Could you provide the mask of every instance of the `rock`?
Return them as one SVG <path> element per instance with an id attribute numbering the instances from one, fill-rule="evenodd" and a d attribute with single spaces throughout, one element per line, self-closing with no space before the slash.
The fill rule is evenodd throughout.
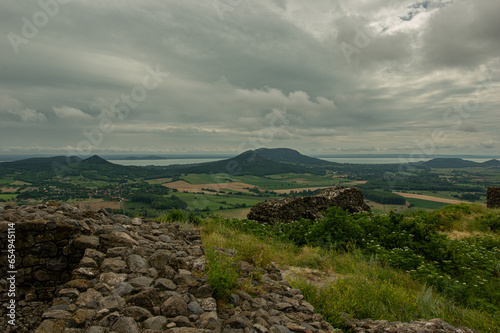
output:
<path id="1" fill-rule="evenodd" d="M 130 317 L 121 317 L 113 324 L 111 328 L 118 333 L 139 333 L 140 331 L 138 326 L 134 319 Z"/>
<path id="2" fill-rule="evenodd" d="M 78 309 L 73 315 L 71 318 L 71 322 L 73 326 L 77 326 L 78 327 L 82 326 L 86 323 L 91 321 L 95 316 L 96 312 L 95 310 L 85 309 Z"/>
<path id="3" fill-rule="evenodd" d="M 102 298 L 99 302 L 99 309 L 103 309 L 103 308 L 107 309 L 111 311 L 115 311 L 119 310 L 125 306 L 126 304 L 125 300 L 123 298 L 116 294 L 111 294 L 113 295 Z"/>
<path id="4" fill-rule="evenodd" d="M 287 222 L 296 221 L 302 219 L 318 219 L 322 217 L 322 212 L 326 211 L 329 207 L 337 206 L 352 213 L 357 212 L 370 212 L 370 208 L 364 201 L 363 196 L 360 190 L 356 188 L 335 187 L 327 189 L 315 196 L 293 198 L 275 199 L 257 204 L 252 207 L 247 217 L 248 219 L 257 221 L 262 223 L 283 222 Z"/>
<path id="5" fill-rule="evenodd" d="M 80 263 L 80 267 L 97 268 L 98 268 L 98 266 L 97 262 L 93 259 L 88 257 L 85 257 L 81 259 Z"/>
<path id="6" fill-rule="evenodd" d="M 134 220 L 133 218 L 131 222 L 132 224 L 133 225 L 138 226 L 142 225 L 142 220 L 139 218 L 134 218 Z"/>
<path id="7" fill-rule="evenodd" d="M 171 317 L 175 317 L 181 315 L 188 316 L 189 314 L 187 306 L 187 304 L 184 299 L 180 296 L 176 295 L 169 297 L 162 305 L 161 308 L 161 313 L 165 316 L 171 318 Z"/>
<path id="8" fill-rule="evenodd" d="M 199 303 L 195 301 L 188 303 L 188 310 L 192 312 L 191 313 L 198 315 L 202 314 L 204 312 Z"/>
<path id="9" fill-rule="evenodd" d="M 162 316 L 156 316 L 148 319 L 143 322 L 143 327 L 147 329 L 158 330 L 163 330 L 167 325 L 168 321 L 166 317 Z"/>
<path id="10" fill-rule="evenodd" d="M 79 295 L 80 294 L 78 290 L 74 288 L 63 288 L 65 289 L 61 289 L 58 293 L 58 296 L 63 297 L 73 298 L 77 298 Z"/>
<path id="11" fill-rule="evenodd" d="M 88 248 L 85 251 L 84 256 L 92 259 L 98 263 L 102 262 L 102 261 L 106 255 L 103 253 L 94 249 Z"/>
<path id="12" fill-rule="evenodd" d="M 110 257 L 120 257 L 124 258 L 127 257 L 132 254 L 132 251 L 130 247 L 118 246 L 120 247 L 116 247 L 110 248 L 107 250 L 107 256 Z"/>
<path id="13" fill-rule="evenodd" d="M 126 316 L 134 318 L 137 322 L 141 322 L 147 319 L 152 317 L 152 314 L 147 310 L 143 308 L 136 306 L 132 306 L 124 309 L 124 313 Z"/>
<path id="14" fill-rule="evenodd" d="M 136 254 L 131 255 L 127 257 L 127 262 L 129 267 L 132 272 L 137 272 L 148 269 L 147 268 L 147 264 L 146 260 L 142 257 Z"/>
<path id="15" fill-rule="evenodd" d="M 254 324 L 253 327 L 257 332 L 258 333 L 267 333 L 268 331 L 268 329 L 262 325 L 258 324 Z"/>
<path id="16" fill-rule="evenodd" d="M 126 280 L 127 276 L 127 274 L 119 274 L 112 272 L 108 272 L 100 275 L 99 280 L 104 283 L 105 283 L 109 286 L 112 287 Z"/>
<path id="17" fill-rule="evenodd" d="M 97 249 L 99 246 L 99 238 L 95 236 L 87 236 L 83 235 L 78 237 L 74 240 L 74 245 L 76 248 L 83 249 L 91 248 L 92 249 Z"/>
<path id="18" fill-rule="evenodd" d="M 269 329 L 269 333 L 292 333 L 292 331 L 286 327 L 282 325 L 274 325 Z"/>
<path id="19" fill-rule="evenodd" d="M 41 324 L 35 331 L 35 333 L 63 333 L 65 329 L 66 326 L 64 321 L 62 320 L 44 320 Z"/>
<path id="20" fill-rule="evenodd" d="M 217 304 L 215 299 L 210 297 L 210 298 L 203 299 L 199 300 L 200 307 L 201 307 L 203 311 L 208 312 L 215 312 L 217 309 Z"/>
<path id="21" fill-rule="evenodd" d="M 173 318 L 168 319 L 172 322 L 178 327 L 194 327 L 194 326 L 187 317 L 183 316 L 177 316 Z"/>
<path id="22" fill-rule="evenodd" d="M 249 328 L 253 326 L 249 319 L 241 315 L 236 315 L 229 318 L 226 322 L 226 324 L 230 326 L 232 328 L 238 329 L 242 329 Z"/>
<path id="23" fill-rule="evenodd" d="M 130 304 L 144 308 L 153 313 L 156 306 L 160 306 L 161 302 L 158 292 L 154 289 L 148 289 L 135 295 L 131 296 L 128 300 Z M 187 304 L 186 306 L 186 312 L 187 310 Z M 173 317 L 172 315 L 167 317 Z"/>
<path id="24" fill-rule="evenodd" d="M 54 311 L 49 311 L 45 312 L 42 316 L 43 319 L 58 319 L 63 320 L 68 319 L 71 317 L 71 313 L 67 311 L 61 310 L 52 310 Z"/>
<path id="25" fill-rule="evenodd" d="M 183 269 L 179 269 L 177 278 L 173 281 L 178 285 L 194 286 L 198 283 L 191 272 L 187 270 Z"/>
<path id="26" fill-rule="evenodd" d="M 71 288 L 80 290 L 78 291 L 86 290 L 90 288 L 94 287 L 94 284 L 90 281 L 82 279 L 75 279 L 77 280 L 72 280 L 67 282 L 64 286 L 66 287 L 64 288 Z"/>
<path id="27" fill-rule="evenodd" d="M 176 290 L 177 286 L 174 282 L 168 279 L 161 278 L 156 280 L 154 287 L 159 290 Z"/>
<path id="28" fill-rule="evenodd" d="M 141 289 L 145 289 L 149 287 L 152 284 L 153 280 L 152 278 L 142 276 L 130 280 L 128 281 L 133 287 Z"/>
<path id="29" fill-rule="evenodd" d="M 130 283 L 126 282 L 121 282 L 116 285 L 115 286 L 111 292 L 112 294 L 116 294 L 120 296 L 124 296 L 130 294 L 133 290 L 134 288 Z"/>
<path id="30" fill-rule="evenodd" d="M 101 271 L 104 272 L 110 272 L 119 273 L 123 271 L 127 266 L 125 262 L 125 261 L 122 260 L 117 258 L 105 258 L 101 266 Z"/>
<path id="31" fill-rule="evenodd" d="M 132 220 L 127 216 L 125 215 L 115 214 L 117 215 L 114 215 L 110 218 L 115 222 L 124 225 L 128 225 L 132 224 Z"/>
<path id="32" fill-rule="evenodd" d="M 208 298 L 212 296 L 212 287 L 208 284 L 206 284 L 199 287 L 195 290 L 193 291 L 193 295 L 198 298 Z"/>
<path id="33" fill-rule="evenodd" d="M 99 292 L 91 288 L 92 289 L 89 289 L 85 292 L 81 293 L 75 302 L 76 305 L 81 307 L 95 309 L 98 307 L 99 302 L 102 298 L 102 294 Z"/>
<path id="34" fill-rule="evenodd" d="M 120 316 L 119 312 L 113 312 L 113 313 L 105 315 L 103 319 L 99 321 L 99 326 L 102 326 L 107 327 L 111 326 L 117 321 Z M 107 312 L 102 312 L 105 313 Z"/>

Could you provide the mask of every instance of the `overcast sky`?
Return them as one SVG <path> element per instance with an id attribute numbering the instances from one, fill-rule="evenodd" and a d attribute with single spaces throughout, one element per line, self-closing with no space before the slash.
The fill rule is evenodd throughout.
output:
<path id="1" fill-rule="evenodd" d="M 484 0 L 246 0 L 0 0 L 0 153 L 102 154 L 117 153 L 236 153 L 261 147 L 289 147 L 308 154 L 384 153 L 406 154 L 498 154 L 500 150 L 500 19 L 500 1 Z"/>

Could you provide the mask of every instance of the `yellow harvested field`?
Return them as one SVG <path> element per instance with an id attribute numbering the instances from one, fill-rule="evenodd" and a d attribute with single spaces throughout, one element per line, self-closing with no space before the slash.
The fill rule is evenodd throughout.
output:
<path id="1" fill-rule="evenodd" d="M 352 185 L 365 184 L 369 181 L 351 181 L 353 182 L 342 183 L 342 185 Z"/>
<path id="2" fill-rule="evenodd" d="M 438 202 L 450 204 L 471 203 L 470 202 L 452 199 L 443 198 L 426 195 L 412 194 L 412 193 L 392 192 L 394 193 L 402 196 L 406 198 L 411 198 L 424 200 Z"/>
<path id="3" fill-rule="evenodd" d="M 2 187 L 1 189 L 0 187 L 0 191 L 3 193 L 13 193 L 17 191 L 17 188 L 6 187 Z"/>
<path id="4" fill-rule="evenodd" d="M 215 194 L 215 192 L 207 191 L 202 191 L 203 188 L 212 190 L 217 191 L 223 191 L 226 189 L 237 191 L 245 192 L 249 192 L 247 188 L 255 188 L 254 185 L 238 182 L 217 183 L 207 184 L 191 184 L 187 182 L 183 181 L 177 181 L 175 182 L 163 184 L 163 186 L 174 189 L 176 189 L 181 192 L 185 191 L 193 193 L 198 193 L 202 192 L 206 194 Z"/>

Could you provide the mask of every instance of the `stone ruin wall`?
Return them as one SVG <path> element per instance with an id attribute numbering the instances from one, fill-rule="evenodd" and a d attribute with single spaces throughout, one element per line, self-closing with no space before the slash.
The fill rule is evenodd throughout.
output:
<path id="1" fill-rule="evenodd" d="M 500 187 L 489 187 L 487 191 L 487 207 L 490 208 L 500 208 Z"/>

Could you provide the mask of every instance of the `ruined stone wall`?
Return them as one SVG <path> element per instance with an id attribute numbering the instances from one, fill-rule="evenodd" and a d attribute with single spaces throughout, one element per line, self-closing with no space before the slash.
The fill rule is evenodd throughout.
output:
<path id="1" fill-rule="evenodd" d="M 82 221 L 73 219 L 65 214 L 71 208 L 63 206 L 59 207 L 43 205 L 21 208 L 15 205 L 0 206 L 0 252 L 0 273 L 2 277 L 7 276 L 8 271 L 16 271 L 17 299 L 21 300 L 25 299 L 29 301 L 38 300 L 48 300 L 53 298 L 56 287 L 61 281 L 68 281 L 71 277 L 71 270 L 76 267 L 83 254 L 84 250 L 74 244 L 75 238 L 82 234 Z M 8 261 L 9 229 L 11 235 L 15 236 L 15 260 Z"/>
<path id="2" fill-rule="evenodd" d="M 359 212 L 369 212 L 370 208 L 364 201 L 363 195 L 359 189 L 355 188 L 336 187 L 327 189 L 315 196 L 292 198 L 276 199 L 260 203 L 252 207 L 247 217 L 249 219 L 264 223 L 296 221 L 302 219 L 318 219 L 322 217 L 322 212 L 326 211 L 329 207 L 337 206 L 352 213 Z"/>
<path id="3" fill-rule="evenodd" d="M 500 208 L 500 187 L 489 187 L 487 191 L 487 207 L 490 208 Z"/>

